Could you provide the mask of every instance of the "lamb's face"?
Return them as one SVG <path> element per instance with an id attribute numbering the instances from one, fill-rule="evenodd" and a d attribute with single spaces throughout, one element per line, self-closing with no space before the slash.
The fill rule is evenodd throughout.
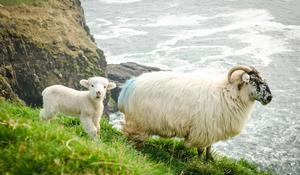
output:
<path id="1" fill-rule="evenodd" d="M 100 77 L 93 77 L 86 80 L 81 80 L 80 83 L 83 86 L 89 89 L 89 92 L 91 99 L 99 100 L 104 98 L 107 90 L 110 90 L 116 87 L 115 83 L 109 82 L 106 78 Z"/>
<path id="2" fill-rule="evenodd" d="M 250 98 L 258 101 L 262 103 L 261 104 L 265 105 L 269 103 L 272 99 L 272 94 L 266 82 L 255 69 L 254 71 L 252 71 L 247 74 L 249 79 L 248 86 L 250 94 L 249 93 Z"/>

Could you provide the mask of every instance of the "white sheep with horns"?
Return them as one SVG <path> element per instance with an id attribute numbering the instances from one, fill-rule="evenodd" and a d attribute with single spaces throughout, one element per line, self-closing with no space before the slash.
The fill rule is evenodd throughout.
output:
<path id="1" fill-rule="evenodd" d="M 116 87 L 115 83 L 109 82 L 106 78 L 100 77 L 93 77 L 86 80 L 84 79 L 80 81 L 81 85 L 89 89 L 88 91 L 80 91 L 66 87 L 62 85 L 56 85 L 50 86 L 44 89 L 42 93 L 43 99 L 43 108 L 40 112 L 40 118 L 46 121 L 54 117 L 59 112 L 79 117 L 82 125 L 85 130 L 92 139 L 96 139 L 100 131 L 100 126 L 99 122 L 101 117 L 103 113 L 104 108 L 103 103 L 107 90 L 110 90 Z"/>
<path id="2" fill-rule="evenodd" d="M 221 81 L 214 81 L 185 74 L 170 72 L 155 72 L 142 74 L 141 76 L 128 80 L 121 90 L 118 101 L 118 109 L 125 114 L 125 121 L 123 131 L 127 137 L 136 141 L 142 141 L 151 135 L 158 135 L 164 137 L 183 137 L 186 147 L 194 147 L 198 148 L 199 157 L 202 153 L 204 148 L 206 148 L 206 159 L 212 159 L 211 152 L 211 145 L 221 140 L 226 140 L 239 134 L 250 116 L 255 100 L 259 101 L 264 105 L 271 101 L 272 95 L 267 84 L 255 68 L 241 65 L 237 65 L 230 70 L 226 78 Z"/>

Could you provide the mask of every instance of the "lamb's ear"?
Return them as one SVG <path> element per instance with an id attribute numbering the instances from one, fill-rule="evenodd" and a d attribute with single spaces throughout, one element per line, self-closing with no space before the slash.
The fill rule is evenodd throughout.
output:
<path id="1" fill-rule="evenodd" d="M 242 75 L 242 81 L 248 83 L 250 79 L 250 78 L 249 74 L 245 73 Z"/>
<path id="2" fill-rule="evenodd" d="M 110 90 L 115 88 L 116 86 L 116 84 L 112 82 L 109 82 L 108 85 L 107 89 Z"/>
<path id="3" fill-rule="evenodd" d="M 80 84 L 84 87 L 88 88 L 89 87 L 89 83 L 88 80 L 84 79 L 82 79 L 81 81 L 80 79 Z"/>

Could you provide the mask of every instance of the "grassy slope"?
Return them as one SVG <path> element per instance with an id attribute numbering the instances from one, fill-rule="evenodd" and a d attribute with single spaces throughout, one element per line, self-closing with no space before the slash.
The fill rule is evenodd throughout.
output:
<path id="1" fill-rule="evenodd" d="M 38 120 L 39 109 L 34 109 L 27 107 L 18 106 L 4 101 L 0 101 L 0 174 L 31 174 L 35 173 L 42 174 L 59 174 L 63 173 L 68 174 L 250 174 L 270 174 L 261 170 L 255 165 L 251 164 L 244 160 L 236 161 L 225 157 L 217 156 L 216 162 L 205 162 L 196 156 L 196 150 L 184 148 L 182 142 L 177 141 L 170 139 L 152 139 L 146 142 L 141 148 L 137 149 L 118 132 L 109 125 L 104 119 L 101 123 L 102 128 L 101 133 L 101 141 L 94 142 L 90 140 L 81 127 L 77 118 L 72 118 L 64 116 L 60 116 L 49 123 L 44 123 Z"/>

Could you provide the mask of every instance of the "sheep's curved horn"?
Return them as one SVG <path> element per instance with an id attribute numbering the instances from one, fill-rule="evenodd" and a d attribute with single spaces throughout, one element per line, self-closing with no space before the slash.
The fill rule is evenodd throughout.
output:
<path id="1" fill-rule="evenodd" d="M 250 67 L 242 65 L 237 65 L 233 67 L 233 69 L 232 67 L 228 73 L 228 77 L 227 75 L 228 79 L 228 82 L 231 83 L 232 83 L 231 80 L 231 76 L 234 72 L 238 70 L 242 70 L 248 73 L 253 70 L 250 68 Z"/>

